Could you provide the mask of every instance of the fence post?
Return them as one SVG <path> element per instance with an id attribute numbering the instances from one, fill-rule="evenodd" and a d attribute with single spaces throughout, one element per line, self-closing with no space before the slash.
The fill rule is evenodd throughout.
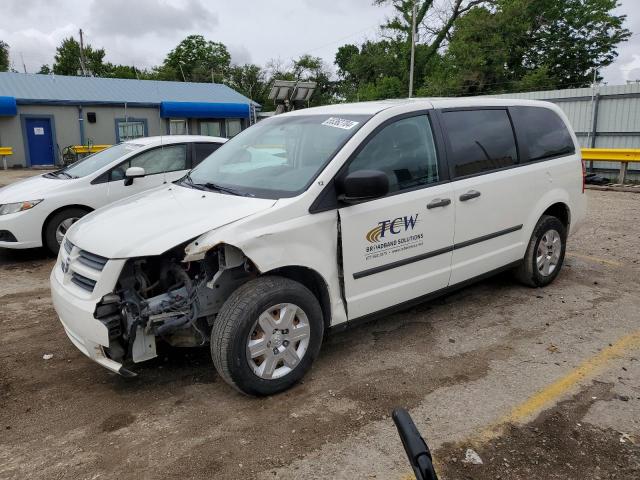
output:
<path id="1" fill-rule="evenodd" d="M 4 155 L 2 155 L 3 165 L 4 170 L 8 170 L 7 162 L 6 160 L 6 156 Z"/>
<path id="2" fill-rule="evenodd" d="M 620 161 L 620 168 L 618 180 L 618 183 L 622 184 L 626 183 L 625 182 L 628 166 L 628 162 L 624 161 Z"/>

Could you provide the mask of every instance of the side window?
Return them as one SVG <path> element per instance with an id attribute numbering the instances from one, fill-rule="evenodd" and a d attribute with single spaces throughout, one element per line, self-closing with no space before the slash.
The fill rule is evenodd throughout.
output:
<path id="1" fill-rule="evenodd" d="M 220 147 L 220 144 L 216 143 L 194 143 L 194 158 L 192 167 L 196 166 L 200 163 L 212 153 Z"/>
<path id="2" fill-rule="evenodd" d="M 381 170 L 389 177 L 389 193 L 439 181 L 439 176 L 436 150 L 428 116 L 422 115 L 399 120 L 386 126 L 373 137 L 351 162 L 348 167 L 348 172 L 360 170 Z"/>
<path id="3" fill-rule="evenodd" d="M 140 167 L 144 168 L 147 175 L 188 169 L 187 162 L 187 147 L 184 143 L 177 145 L 171 145 L 155 148 L 142 153 L 134 157 L 130 161 L 129 166 L 134 167 Z"/>
<path id="4" fill-rule="evenodd" d="M 561 155 L 569 155 L 575 153 L 575 147 L 571 136 L 565 124 L 562 120 L 555 112 L 550 109 L 542 107 L 516 107 L 512 109 L 515 122 L 519 132 L 524 130 L 529 156 L 529 161 L 534 161 L 556 156 Z"/>
<path id="5" fill-rule="evenodd" d="M 453 168 L 455 177 L 484 173 L 494 170 L 514 165 L 518 162 L 516 145 L 512 126 L 507 111 L 500 109 L 493 109 L 489 110 L 471 110 L 451 111 L 443 113 L 444 127 L 449 139 L 451 149 L 449 161 Z"/>

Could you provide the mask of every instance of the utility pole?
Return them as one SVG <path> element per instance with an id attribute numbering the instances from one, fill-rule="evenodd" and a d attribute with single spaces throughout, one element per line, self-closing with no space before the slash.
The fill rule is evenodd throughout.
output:
<path id="1" fill-rule="evenodd" d="M 181 60 L 178 64 L 183 78 L 183 81 L 186 82 L 186 78 L 184 72 L 182 68 L 182 63 Z"/>
<path id="2" fill-rule="evenodd" d="M 417 0 L 414 0 L 412 11 L 412 20 L 411 43 L 411 54 L 410 63 L 409 86 L 409 99 L 413 96 L 414 65 L 415 59 L 415 38 L 417 7 Z"/>
<path id="3" fill-rule="evenodd" d="M 21 51 L 20 54 L 22 62 L 23 69 L 25 74 L 27 73 L 26 65 L 25 64 L 23 54 Z"/>
<path id="4" fill-rule="evenodd" d="M 84 52 L 83 33 L 82 29 L 79 29 L 79 33 L 80 43 L 79 41 L 80 49 L 80 66 L 82 74 L 82 76 L 89 76 L 87 72 L 86 64 L 85 63 Z"/>

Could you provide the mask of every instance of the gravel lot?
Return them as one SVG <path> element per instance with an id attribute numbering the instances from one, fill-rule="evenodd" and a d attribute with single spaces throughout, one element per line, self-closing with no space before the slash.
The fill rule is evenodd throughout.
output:
<path id="1" fill-rule="evenodd" d="M 589 191 L 590 211 L 587 225 L 571 239 L 565 267 L 554 285 L 540 290 L 524 288 L 504 274 L 421 306 L 328 338 L 318 361 L 303 383 L 286 393 L 266 399 L 245 398 L 228 387 L 215 373 L 207 350 L 165 350 L 157 360 L 139 366 L 137 379 L 120 378 L 88 360 L 68 342 L 49 299 L 48 276 L 54 261 L 41 251 L 0 251 L 0 478 L 60 479 L 273 478 L 409 478 L 410 470 L 389 415 L 394 406 L 407 407 L 432 448 L 442 479 L 601 478 L 640 479 L 640 343 L 634 340 L 640 331 L 640 194 Z M 482 466 L 463 462 L 467 448 L 473 448 L 483 460 Z M 0 184 L 9 182 L 0 171 Z M 630 339 L 620 348 L 619 339 Z"/>

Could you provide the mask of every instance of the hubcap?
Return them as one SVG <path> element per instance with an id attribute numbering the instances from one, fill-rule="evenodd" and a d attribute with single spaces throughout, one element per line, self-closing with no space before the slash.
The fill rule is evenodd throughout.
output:
<path id="1" fill-rule="evenodd" d="M 562 248 L 562 241 L 559 234 L 556 230 L 552 229 L 544 233 L 538 245 L 536 257 L 536 263 L 539 273 L 544 276 L 549 276 L 555 271 L 558 265 Z"/>
<path id="2" fill-rule="evenodd" d="M 57 243 L 61 245 L 64 236 L 73 223 L 80 219 L 76 217 L 72 217 L 66 219 L 59 224 L 56 230 L 55 234 Z"/>
<path id="3" fill-rule="evenodd" d="M 310 324 L 304 311 L 296 305 L 289 303 L 282 303 L 274 306 L 263 312 L 253 326 L 249 335 L 246 352 L 249 365 L 257 376 L 264 379 L 274 379 L 282 377 L 290 373 L 300 362 L 307 351 L 310 339 Z"/>

